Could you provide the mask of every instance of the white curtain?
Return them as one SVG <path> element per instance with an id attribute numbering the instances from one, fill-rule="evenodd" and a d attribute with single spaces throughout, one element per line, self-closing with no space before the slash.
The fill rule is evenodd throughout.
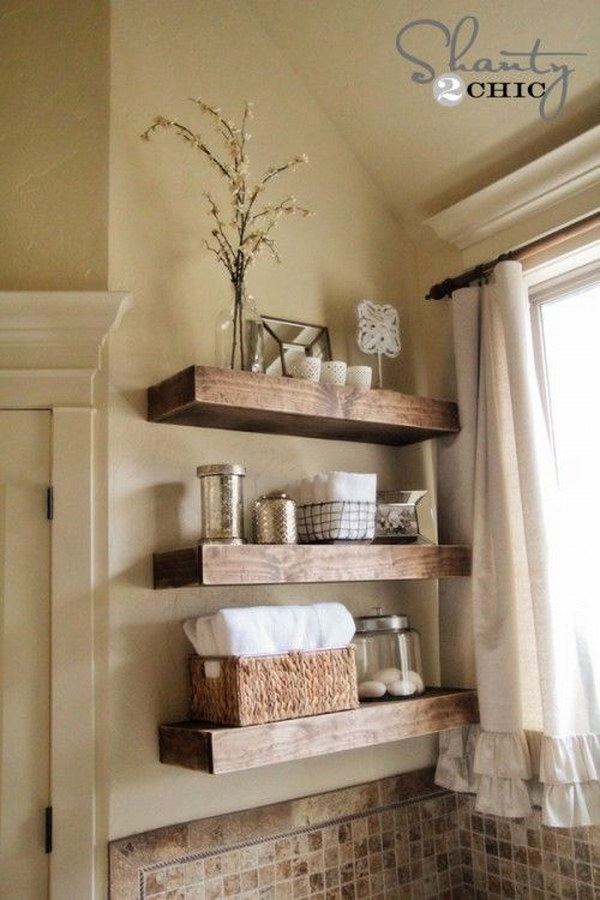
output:
<path id="1" fill-rule="evenodd" d="M 528 300 L 519 263 L 508 260 L 495 266 L 493 285 L 456 291 L 452 298 L 459 409 L 463 431 L 455 440 L 446 440 L 440 451 L 440 534 L 443 541 L 470 539 L 473 549 L 473 570 L 470 588 L 440 586 L 441 644 L 446 643 L 447 635 L 473 629 L 462 645 L 453 644 L 457 657 L 468 657 L 472 646 L 482 726 L 442 734 L 436 781 L 450 790 L 477 791 L 476 809 L 498 815 L 519 817 L 529 815 L 532 802 L 541 802 L 544 824 L 563 826 L 600 824 L 600 712 L 594 703 L 600 687 L 600 652 L 579 661 L 582 636 L 577 634 L 569 599 L 569 572 L 561 563 L 561 529 L 574 526 L 561 517 L 552 456 L 535 371 Z"/>

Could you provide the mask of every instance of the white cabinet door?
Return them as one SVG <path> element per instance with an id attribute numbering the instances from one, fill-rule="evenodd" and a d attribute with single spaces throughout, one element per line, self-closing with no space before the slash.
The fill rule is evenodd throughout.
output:
<path id="1" fill-rule="evenodd" d="M 22 900 L 35 900 L 48 897 L 48 859 L 44 844 L 44 812 L 50 801 L 49 769 L 50 663 L 49 639 L 50 611 L 50 528 L 46 513 L 46 499 L 50 476 L 50 443 L 51 413 L 43 411 L 0 411 L 0 897 Z"/>

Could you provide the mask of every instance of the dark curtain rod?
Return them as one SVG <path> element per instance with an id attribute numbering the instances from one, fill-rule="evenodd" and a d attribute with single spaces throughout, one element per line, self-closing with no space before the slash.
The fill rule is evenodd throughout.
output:
<path id="1" fill-rule="evenodd" d="M 585 233 L 600 224 L 600 210 L 588 216 L 536 240 L 500 255 L 494 259 L 480 264 L 466 271 L 459 275 L 445 280 L 432 286 L 426 296 L 427 300 L 439 300 L 450 297 L 455 290 L 477 283 L 483 283 L 491 272 L 497 263 L 507 260 L 524 260 L 554 246 L 562 243 L 571 238 Z"/>

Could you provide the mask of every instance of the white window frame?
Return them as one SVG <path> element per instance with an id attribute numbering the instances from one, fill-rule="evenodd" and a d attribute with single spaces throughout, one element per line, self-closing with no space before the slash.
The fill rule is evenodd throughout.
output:
<path id="1" fill-rule="evenodd" d="M 537 292 L 541 292 L 543 284 L 562 277 L 566 279 L 573 276 L 575 270 L 591 265 L 600 260 L 600 225 L 596 231 L 586 234 L 575 240 L 571 240 L 561 252 L 560 246 L 523 260 L 523 278 L 531 296 Z"/>

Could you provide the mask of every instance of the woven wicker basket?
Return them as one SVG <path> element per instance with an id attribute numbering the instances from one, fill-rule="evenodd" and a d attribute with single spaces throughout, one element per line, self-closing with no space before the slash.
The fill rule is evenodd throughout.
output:
<path id="1" fill-rule="evenodd" d="M 250 725 L 320 714 L 358 707 L 356 666 L 354 644 L 343 648 L 249 657 L 222 657 L 210 659 L 192 656 L 189 661 L 190 683 L 190 718 L 230 725 Z M 209 674 L 217 677 L 207 677 L 207 668 Z"/>

